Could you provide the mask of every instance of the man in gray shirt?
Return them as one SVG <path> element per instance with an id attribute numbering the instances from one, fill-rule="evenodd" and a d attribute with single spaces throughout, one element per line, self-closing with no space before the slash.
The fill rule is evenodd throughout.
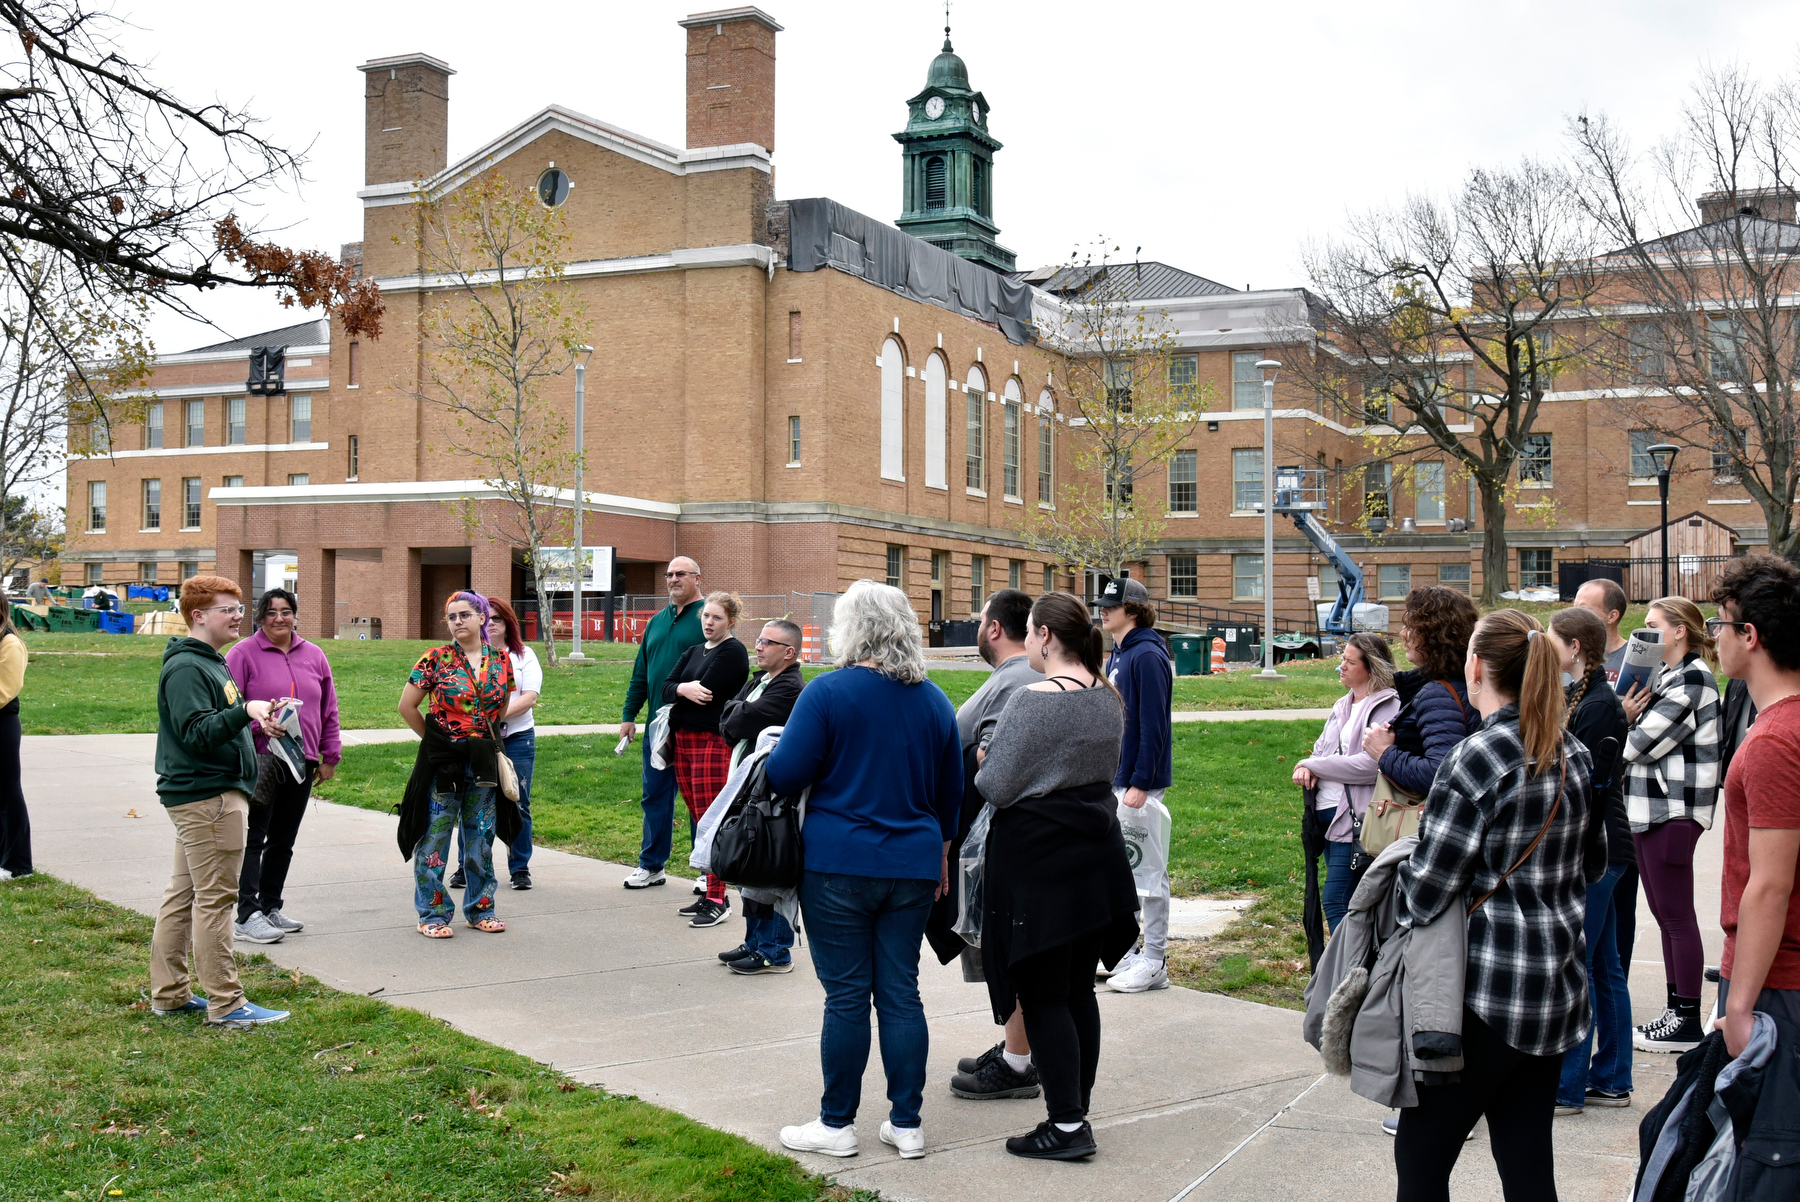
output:
<path id="1" fill-rule="evenodd" d="M 983 608 L 976 642 L 983 659 L 995 668 L 988 680 L 956 711 L 966 773 L 964 830 L 981 800 L 972 785 L 973 772 L 1003 710 L 1015 692 L 1046 678 L 1031 668 L 1024 646 L 1032 598 L 1020 590 L 1008 588 L 992 593 Z M 962 1059 L 951 1082 L 952 1093 L 969 1099 L 1030 1098 L 1039 1096 L 1041 1088 L 1035 1066 L 1030 1063 L 1030 1051 L 1021 1014 L 1016 1009 L 1005 1025 L 1005 1040 L 979 1057 Z M 965 981 L 982 981 L 980 952 L 966 948 L 961 955 Z"/>

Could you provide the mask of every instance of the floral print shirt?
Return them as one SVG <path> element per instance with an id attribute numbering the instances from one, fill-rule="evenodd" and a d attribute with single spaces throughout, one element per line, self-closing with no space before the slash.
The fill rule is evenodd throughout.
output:
<path id="1" fill-rule="evenodd" d="M 489 724 L 498 729 L 515 685 L 510 655 L 494 652 L 484 644 L 479 673 L 471 671 L 469 661 L 459 646 L 454 643 L 430 649 L 416 662 L 408 682 L 431 695 L 428 714 L 455 739 L 490 736 Z"/>

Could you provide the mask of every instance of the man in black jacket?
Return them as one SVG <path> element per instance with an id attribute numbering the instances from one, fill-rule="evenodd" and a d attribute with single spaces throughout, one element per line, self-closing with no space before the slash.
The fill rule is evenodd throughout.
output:
<path id="1" fill-rule="evenodd" d="M 720 734 L 733 745 L 732 768 L 754 749 L 757 737 L 766 729 L 785 725 L 804 684 L 798 663 L 802 638 L 801 627 L 782 618 L 766 623 L 754 646 L 757 670 L 733 698 L 726 703 L 720 719 Z M 745 975 L 792 972 L 791 949 L 795 935 L 790 925 L 770 904 L 741 897 L 746 926 L 745 940 L 736 948 L 719 956 L 734 973 Z"/>

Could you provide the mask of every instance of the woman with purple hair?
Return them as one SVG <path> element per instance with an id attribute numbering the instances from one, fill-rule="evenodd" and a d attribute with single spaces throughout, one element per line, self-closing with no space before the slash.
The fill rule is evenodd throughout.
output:
<path id="1" fill-rule="evenodd" d="M 464 916 L 471 927 L 490 934 L 505 931 L 505 924 L 494 916 L 495 878 L 492 861 L 498 774 L 495 742 L 515 682 L 510 657 L 503 651 L 492 651 L 485 636 L 492 610 L 484 596 L 460 590 L 446 600 L 445 619 L 453 640 L 421 656 L 402 691 L 398 712 L 422 741 L 401 809 L 402 830 L 411 831 L 425 819 L 421 834 L 410 849 L 402 835 L 402 851 L 410 851 L 415 867 L 415 902 L 422 936 L 449 939 L 454 905 L 445 890 L 444 875 L 453 832 L 460 826 L 466 887 L 463 900 Z M 425 714 L 419 708 L 428 695 L 431 701 Z"/>

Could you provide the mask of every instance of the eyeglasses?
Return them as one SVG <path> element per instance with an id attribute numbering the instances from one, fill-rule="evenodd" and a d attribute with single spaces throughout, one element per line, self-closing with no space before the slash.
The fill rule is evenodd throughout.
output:
<path id="1" fill-rule="evenodd" d="M 1721 628 L 1727 626 L 1742 629 L 1754 625 L 1748 622 L 1732 621 L 1717 617 L 1705 619 L 1704 625 L 1708 636 L 1716 638 Z"/>
<path id="2" fill-rule="evenodd" d="M 209 607 L 196 612 L 219 612 L 234 616 L 241 616 L 246 612 L 244 604 Z"/>
<path id="3" fill-rule="evenodd" d="M 667 580 L 673 580 L 680 579 L 687 576 L 698 576 L 698 572 L 678 571 L 673 572 L 665 572 L 663 577 Z"/>
<path id="4" fill-rule="evenodd" d="M 474 611 L 455 611 L 446 614 L 446 620 L 451 623 L 457 623 L 476 620 L 478 616 Z"/>
<path id="5" fill-rule="evenodd" d="M 755 640 L 755 646 L 759 648 L 767 645 L 771 645 L 789 648 L 791 649 L 794 645 L 780 640 L 774 640 L 760 637 Z"/>
<path id="6" fill-rule="evenodd" d="M 277 609 L 271 608 L 266 611 L 264 615 L 265 619 L 284 618 L 294 618 L 295 612 L 289 609 Z"/>

